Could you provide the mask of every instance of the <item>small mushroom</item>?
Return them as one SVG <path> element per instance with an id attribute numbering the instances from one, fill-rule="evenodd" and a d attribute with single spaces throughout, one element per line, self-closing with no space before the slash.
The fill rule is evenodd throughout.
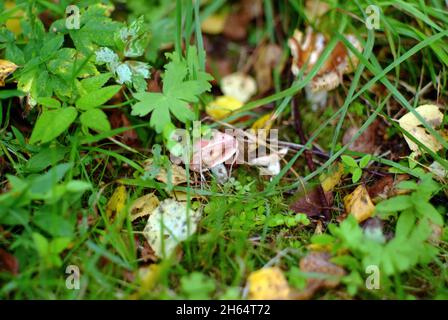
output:
<path id="1" fill-rule="evenodd" d="M 215 131 L 210 140 L 201 139 L 194 144 L 192 160 L 190 166 L 193 171 L 200 172 L 210 170 L 217 179 L 219 183 L 224 183 L 228 178 L 227 168 L 223 164 L 232 159 L 235 159 L 238 153 L 238 141 L 231 135 Z"/>
<path id="2" fill-rule="evenodd" d="M 353 53 L 346 48 L 342 42 L 338 42 L 329 57 L 318 71 L 316 75 L 306 87 L 305 89 L 308 101 L 312 104 L 312 108 L 314 111 L 325 106 L 327 99 L 327 92 L 332 90 L 339 86 L 342 82 L 342 76 L 353 71 L 356 67 L 359 61 Z M 302 68 L 306 68 L 303 75 L 307 75 L 312 69 L 327 45 L 327 39 L 322 33 L 316 33 L 309 27 L 306 31 L 305 36 L 301 31 L 296 30 L 288 42 L 293 59 L 291 69 L 292 73 L 297 76 Z M 359 51 L 362 51 L 362 47 L 359 41 L 352 35 L 346 35 L 346 39 Z"/>

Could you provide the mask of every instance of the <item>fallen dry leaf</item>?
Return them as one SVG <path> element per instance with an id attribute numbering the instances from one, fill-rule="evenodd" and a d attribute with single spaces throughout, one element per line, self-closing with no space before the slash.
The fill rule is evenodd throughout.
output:
<path id="1" fill-rule="evenodd" d="M 380 146 L 381 142 L 379 139 L 382 134 L 380 131 L 380 121 L 375 121 L 354 141 L 349 145 L 348 149 L 352 151 L 364 153 L 369 154 L 374 154 Z M 345 145 L 349 143 L 356 133 L 357 134 L 359 132 L 359 128 L 354 126 L 349 128 L 345 133 L 342 139 L 342 143 Z"/>
<path id="2" fill-rule="evenodd" d="M 115 190 L 111 197 L 107 203 L 106 208 L 106 214 L 109 218 L 113 217 L 122 213 L 125 207 L 127 199 L 127 194 L 125 186 L 121 185 L 115 189 Z"/>
<path id="3" fill-rule="evenodd" d="M 313 189 L 304 191 L 302 190 L 298 191 L 293 197 L 291 202 L 289 206 L 290 209 L 297 213 L 303 213 L 310 217 L 317 217 L 323 215 L 323 210 L 318 189 L 314 187 Z M 330 207 L 333 203 L 333 193 L 330 191 L 326 191 L 325 196 Z"/>
<path id="4" fill-rule="evenodd" d="M 185 183 L 188 181 L 186 174 L 186 172 L 184 168 L 175 164 L 171 164 L 170 176 L 168 173 L 166 169 L 164 168 L 159 168 L 159 170 L 155 178 L 159 181 L 160 181 L 167 184 L 170 179 L 171 184 L 175 186 L 180 184 Z M 150 170 L 152 165 L 152 159 L 148 159 L 145 163 L 145 170 Z"/>
<path id="5" fill-rule="evenodd" d="M 270 130 L 273 124 L 273 119 L 272 121 L 273 113 L 268 113 L 264 115 L 256 120 L 251 127 L 251 129 L 256 130 L 263 129 L 268 131 L 269 130 Z"/>
<path id="6" fill-rule="evenodd" d="M 11 74 L 18 68 L 18 66 L 11 62 L 7 60 L 1 60 L 0 58 L 0 87 L 3 87 L 5 84 L 5 79 Z"/>
<path id="7" fill-rule="evenodd" d="M 319 0 L 307 0 L 305 4 L 305 14 L 307 18 L 311 21 L 314 21 L 324 15 L 325 13 L 329 11 L 330 7 L 328 4 L 323 1 Z"/>
<path id="8" fill-rule="evenodd" d="M 168 256 L 172 253 L 179 243 L 185 240 L 190 236 L 195 233 L 201 214 L 199 211 L 189 210 L 187 215 L 187 207 L 186 203 L 178 202 L 172 199 L 166 199 L 160 203 L 158 207 L 150 214 L 146 225 L 143 231 L 144 235 L 157 257 L 162 258 Z"/>
<path id="9" fill-rule="evenodd" d="M 255 80 L 250 76 L 240 72 L 237 72 L 226 76 L 222 78 L 220 86 L 221 90 L 225 96 L 232 97 L 241 102 L 246 103 L 257 91 L 257 85 Z"/>
<path id="10" fill-rule="evenodd" d="M 202 21 L 201 26 L 202 32 L 207 33 L 205 34 L 217 35 L 223 32 L 228 15 L 228 12 L 221 12 L 223 13 L 214 14 L 209 16 L 204 20 Z"/>
<path id="11" fill-rule="evenodd" d="M 338 162 L 335 165 L 331 166 L 327 173 L 322 174 L 319 178 L 321 183 L 321 185 L 325 193 L 326 192 L 333 191 L 334 189 L 339 183 L 341 179 L 344 174 L 344 166 L 342 163 Z"/>
<path id="12" fill-rule="evenodd" d="M 282 300 L 289 299 L 290 289 L 287 281 L 283 273 L 279 268 L 275 267 L 271 267 L 269 268 L 264 268 L 251 273 L 248 278 L 248 289 L 249 287 L 248 298 L 251 300 Z"/>
<path id="13" fill-rule="evenodd" d="M 233 97 L 227 96 L 221 96 L 210 102 L 206 107 L 206 113 L 215 120 L 221 120 L 227 117 L 234 111 L 240 109 L 243 105 L 243 103 L 237 99 Z"/>
<path id="14" fill-rule="evenodd" d="M 331 255 L 325 252 L 310 252 L 300 260 L 300 270 L 305 273 L 313 273 L 307 280 L 307 284 L 304 290 L 297 292 L 292 295 L 293 299 L 304 300 L 310 299 L 319 289 L 331 289 L 338 286 L 342 277 L 345 275 L 345 270 L 341 267 L 336 265 L 330 261 Z"/>
<path id="15" fill-rule="evenodd" d="M 434 152 L 439 151 L 442 147 L 441 143 L 433 136 L 426 131 L 422 124 L 413 113 L 409 112 L 399 119 L 399 125 L 405 130 L 415 137 L 419 141 L 428 148 Z M 416 108 L 415 111 L 434 129 L 441 125 L 443 118 L 443 114 L 436 105 L 423 105 Z M 410 149 L 418 154 L 421 152 L 417 144 L 404 135 L 404 137 Z"/>
<path id="16" fill-rule="evenodd" d="M 273 87 L 272 71 L 277 65 L 279 63 L 282 56 L 282 52 L 281 48 L 277 45 L 273 44 L 265 44 L 259 48 L 254 64 L 255 76 L 258 87 L 259 94 L 263 94 L 269 90 Z"/>
<path id="17" fill-rule="evenodd" d="M 135 200 L 130 210 L 131 214 L 131 221 L 133 221 L 139 218 L 149 215 L 157 208 L 160 203 L 159 199 L 156 197 L 154 193 L 150 193 L 150 194 L 145 195 Z"/>
<path id="18" fill-rule="evenodd" d="M 407 193 L 411 191 L 409 190 L 400 189 L 396 188 L 399 182 L 404 181 L 409 179 L 409 175 L 403 174 L 395 176 L 388 175 L 383 177 L 378 180 L 376 180 L 374 184 L 368 187 L 367 188 L 369 195 L 373 202 L 373 203 L 377 203 L 384 200 L 397 195 Z"/>
<path id="19" fill-rule="evenodd" d="M 344 199 L 344 203 L 345 209 L 347 214 L 351 214 L 355 217 L 358 222 L 361 222 L 372 216 L 375 209 L 375 207 L 371 200 L 369 195 L 364 185 L 359 185 L 351 194 L 347 195 Z"/>

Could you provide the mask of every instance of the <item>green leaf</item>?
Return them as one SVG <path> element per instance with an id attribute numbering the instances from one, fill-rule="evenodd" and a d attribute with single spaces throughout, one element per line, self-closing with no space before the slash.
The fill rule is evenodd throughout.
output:
<path id="1" fill-rule="evenodd" d="M 397 196 L 387 200 L 383 201 L 376 206 L 376 210 L 380 212 L 395 212 L 404 210 L 412 206 L 413 205 L 412 203 L 411 196 L 403 195 L 399 196 Z"/>
<path id="2" fill-rule="evenodd" d="M 85 126 L 96 131 L 101 132 L 112 130 L 108 119 L 107 116 L 102 110 L 98 109 L 91 109 L 81 114 L 80 119 L 81 123 Z"/>
<path id="3" fill-rule="evenodd" d="M 357 162 L 351 157 L 350 156 L 342 155 L 341 158 L 342 162 L 348 166 L 351 167 L 357 168 L 358 166 Z"/>
<path id="4" fill-rule="evenodd" d="M 361 168 L 365 168 L 368 164 L 370 161 L 372 157 L 371 155 L 364 155 L 366 156 L 362 157 L 359 163 L 359 167 Z"/>
<path id="5" fill-rule="evenodd" d="M 111 73 L 101 73 L 102 74 L 82 80 L 81 82 L 82 88 L 88 92 L 89 92 L 98 90 L 105 85 L 112 75 Z"/>
<path id="6" fill-rule="evenodd" d="M 362 175 L 362 169 L 358 168 L 354 168 L 353 172 L 352 173 L 352 182 L 354 183 L 358 182 Z"/>
<path id="7" fill-rule="evenodd" d="M 58 109 L 54 110 L 45 110 L 38 119 L 32 133 L 30 140 L 30 144 L 34 144 L 39 142 L 44 143 L 48 142 L 56 138 L 66 130 L 67 130 L 76 118 L 78 113 L 74 107 L 69 107 L 67 108 Z"/>
<path id="8" fill-rule="evenodd" d="M 103 105 L 113 97 L 122 87 L 118 85 L 114 85 L 98 89 L 100 90 L 90 92 L 86 95 L 80 98 L 76 102 L 76 107 L 83 110 L 87 110 Z"/>
<path id="9" fill-rule="evenodd" d="M 41 257 L 45 257 L 48 254 L 49 250 L 49 243 L 47 239 L 45 237 L 38 233 L 33 233 L 32 235 L 36 249 L 38 253 Z"/>
<path id="10" fill-rule="evenodd" d="M 49 97 L 41 97 L 37 99 L 37 103 L 39 104 L 47 107 L 56 109 L 61 107 L 61 105 L 59 101 L 53 98 Z"/>
<path id="11" fill-rule="evenodd" d="M 197 70 L 190 70 L 184 58 L 180 59 L 175 55 L 168 55 L 173 60 L 165 66 L 165 73 L 163 77 L 163 93 L 141 92 L 134 95 L 139 102 L 132 107 L 132 115 L 144 116 L 152 112 L 150 124 L 160 134 L 165 127 L 171 123 L 171 114 L 179 120 L 184 123 L 195 119 L 195 113 L 189 108 L 189 103 L 194 103 L 198 101 L 198 96 L 212 87 L 209 82 L 210 77 L 201 76 L 200 80 L 193 80 Z"/>

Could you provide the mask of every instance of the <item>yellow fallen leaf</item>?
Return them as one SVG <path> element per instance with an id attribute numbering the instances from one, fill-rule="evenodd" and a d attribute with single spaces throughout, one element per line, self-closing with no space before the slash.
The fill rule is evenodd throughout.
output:
<path id="1" fill-rule="evenodd" d="M 220 96 L 206 106 L 206 111 L 209 116 L 216 120 L 220 120 L 225 118 L 228 116 L 234 111 L 242 107 L 243 103 L 235 98 L 228 96 Z"/>
<path id="2" fill-rule="evenodd" d="M 202 32 L 209 34 L 215 35 L 220 34 L 223 32 L 228 14 L 227 12 L 222 12 L 224 13 L 215 14 L 211 15 L 204 20 L 201 25 Z"/>
<path id="3" fill-rule="evenodd" d="M 151 291 L 157 283 L 159 279 L 161 274 L 162 268 L 159 264 L 152 264 L 146 267 L 142 267 L 138 269 L 137 278 L 138 283 L 139 283 L 138 287 L 138 291 L 130 296 L 130 300 L 136 300 Z"/>
<path id="4" fill-rule="evenodd" d="M 279 268 L 275 267 L 261 269 L 251 273 L 248 278 L 249 293 L 248 298 L 252 300 L 282 300 L 289 299 L 290 293 L 290 288 L 286 279 L 282 272 Z"/>
<path id="5" fill-rule="evenodd" d="M 399 119 L 399 125 L 405 130 L 415 137 L 419 141 L 428 148 L 434 152 L 439 151 L 442 147 L 441 143 L 432 135 L 426 131 L 422 124 L 413 113 L 409 112 Z M 434 129 L 441 125 L 443 118 L 443 114 L 436 105 L 422 105 L 415 109 L 415 111 Z M 405 134 L 404 137 L 411 150 L 419 154 L 421 151 L 417 144 L 410 139 Z"/>
<path id="6" fill-rule="evenodd" d="M 4 80 L 18 68 L 18 66 L 11 62 L 7 60 L 1 60 L 0 58 L 0 87 L 4 86 L 5 84 Z"/>
<path id="7" fill-rule="evenodd" d="M 320 177 L 321 184 L 324 191 L 324 192 L 328 192 L 333 190 L 335 186 L 337 186 L 339 183 L 344 173 L 344 167 L 342 163 L 338 162 L 337 164 L 330 169 L 328 173 L 322 174 Z"/>
<path id="8" fill-rule="evenodd" d="M 133 221 L 141 217 L 147 216 L 153 212 L 155 208 L 157 208 L 160 203 L 159 199 L 153 194 L 155 193 L 152 193 L 145 195 L 135 200 L 130 210 L 131 214 L 131 221 Z"/>
<path id="9" fill-rule="evenodd" d="M 107 217 L 112 217 L 118 215 L 123 212 L 123 210 L 125 207 L 126 202 L 127 198 L 127 194 L 125 186 L 119 185 L 115 190 L 108 202 L 106 206 L 106 213 Z"/>
<path id="10" fill-rule="evenodd" d="M 170 193 L 170 197 L 180 202 L 187 202 L 187 193 L 182 191 L 176 190 L 178 191 L 174 190 L 171 192 Z M 190 200 L 205 200 L 206 198 L 200 195 L 196 194 L 190 194 Z"/>
<path id="11" fill-rule="evenodd" d="M 348 214 L 352 214 L 357 220 L 359 223 L 371 217 L 375 209 L 375 207 L 371 200 L 369 195 L 364 185 L 360 185 L 350 194 L 344 198 L 344 203 L 345 209 Z"/>
<path id="12" fill-rule="evenodd" d="M 263 129 L 266 130 L 270 130 L 273 124 L 273 120 L 271 120 L 273 113 L 269 113 L 264 115 L 254 122 L 251 128 L 255 130 Z"/>

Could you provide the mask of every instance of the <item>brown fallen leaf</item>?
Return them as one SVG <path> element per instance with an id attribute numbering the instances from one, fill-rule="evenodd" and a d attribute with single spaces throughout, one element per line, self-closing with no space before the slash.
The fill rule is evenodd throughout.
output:
<path id="1" fill-rule="evenodd" d="M 5 84 L 5 79 L 17 69 L 18 67 L 17 65 L 7 60 L 1 60 L 0 58 L 0 87 L 3 87 Z"/>
<path id="2" fill-rule="evenodd" d="M 251 300 L 282 300 L 289 299 L 290 293 L 290 288 L 286 279 L 282 271 L 277 267 L 271 267 L 269 268 L 264 268 L 251 273 L 248 278 L 248 289 L 249 287 L 248 298 Z"/>
<path id="3" fill-rule="evenodd" d="M 398 189 L 395 187 L 402 181 L 409 180 L 409 175 L 403 174 L 395 176 L 389 175 L 383 177 L 378 180 L 372 185 L 366 188 L 370 197 L 375 204 L 379 202 L 387 199 L 394 196 L 405 193 L 410 192 L 410 190 Z"/>
<path id="4" fill-rule="evenodd" d="M 313 188 L 313 189 L 305 191 L 300 191 L 296 193 L 293 197 L 291 202 L 289 206 L 290 209 L 297 213 L 303 213 L 310 217 L 322 216 L 323 210 L 321 203 L 319 192 L 317 188 Z M 333 192 L 329 191 L 324 193 L 327 200 L 327 203 L 331 206 L 333 203 Z"/>
<path id="5" fill-rule="evenodd" d="M 5 250 L 1 248 L 0 249 L 0 272 L 3 271 L 8 272 L 14 275 L 17 275 L 19 271 L 19 264 L 17 259 L 13 255 L 9 253 Z"/>
<path id="6" fill-rule="evenodd" d="M 355 217 L 358 222 L 361 222 L 372 216 L 375 210 L 375 207 L 371 200 L 367 191 L 364 185 L 359 185 L 352 193 L 344 197 L 344 203 L 345 209 L 347 214 L 351 214 Z"/>
<path id="7" fill-rule="evenodd" d="M 305 273 L 314 273 L 307 279 L 307 283 L 305 289 L 291 295 L 293 299 L 302 300 L 309 300 L 319 289 L 332 289 L 338 286 L 342 277 L 345 275 L 345 270 L 341 267 L 336 265 L 330 261 L 331 255 L 326 252 L 310 252 L 300 260 L 300 270 Z"/>
<path id="8" fill-rule="evenodd" d="M 379 121 L 375 121 L 354 141 L 349 145 L 348 149 L 352 151 L 364 153 L 369 154 L 374 154 L 377 150 L 381 144 L 380 139 L 382 135 L 380 123 Z M 345 133 L 342 139 L 344 145 L 348 144 L 355 134 L 359 132 L 359 127 L 350 127 Z"/>

